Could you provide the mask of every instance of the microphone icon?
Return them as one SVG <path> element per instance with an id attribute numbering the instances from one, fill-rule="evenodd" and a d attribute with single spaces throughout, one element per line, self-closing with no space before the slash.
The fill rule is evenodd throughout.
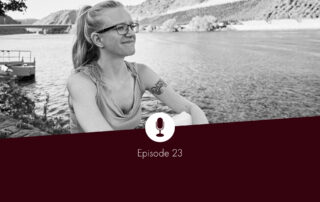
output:
<path id="1" fill-rule="evenodd" d="M 161 132 L 162 129 L 163 131 L 164 127 L 164 122 L 162 118 L 160 118 L 162 117 L 158 118 L 156 122 L 156 127 L 158 131 L 159 129 L 159 134 L 155 135 L 158 137 L 163 137 L 164 136 Z"/>

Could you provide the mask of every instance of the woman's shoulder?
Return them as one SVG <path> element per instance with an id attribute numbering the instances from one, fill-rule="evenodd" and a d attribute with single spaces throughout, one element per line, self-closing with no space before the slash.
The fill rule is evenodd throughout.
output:
<path id="1" fill-rule="evenodd" d="M 82 82 L 86 82 L 90 81 L 90 79 L 88 75 L 83 72 L 72 72 L 68 78 L 68 83 Z"/>
<path id="2" fill-rule="evenodd" d="M 149 73 L 147 72 L 151 70 L 150 67 L 147 66 L 147 65 L 140 63 L 134 63 L 136 62 L 132 63 L 135 68 L 136 72 L 140 75 L 138 76 L 144 76 Z"/>
<path id="3" fill-rule="evenodd" d="M 139 63 L 135 63 L 135 66 L 140 79 L 142 82 L 144 86 L 144 89 L 147 89 L 153 85 L 160 79 L 159 75 L 148 66 L 144 64 Z"/>
<path id="4" fill-rule="evenodd" d="M 91 89 L 95 88 L 95 84 L 94 83 L 88 74 L 83 71 L 79 71 L 75 70 L 75 71 L 71 73 L 72 74 L 68 77 L 67 84 L 67 88 L 70 90 L 75 89 L 73 90 L 78 90 Z"/>
<path id="5" fill-rule="evenodd" d="M 89 64 L 87 65 L 78 67 L 74 69 L 69 77 L 69 79 L 74 80 L 86 81 L 90 81 L 96 83 L 97 79 L 96 77 L 97 77 L 98 72 L 96 72 L 93 70 L 98 68 L 93 64 Z"/>

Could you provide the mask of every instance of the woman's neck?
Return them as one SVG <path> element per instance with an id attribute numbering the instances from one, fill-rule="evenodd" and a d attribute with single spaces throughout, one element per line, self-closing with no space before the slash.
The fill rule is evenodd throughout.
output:
<path id="1" fill-rule="evenodd" d="M 127 74 L 127 70 L 126 65 L 124 61 L 124 58 L 114 58 L 100 57 L 97 62 L 100 67 L 101 67 L 102 71 L 102 77 L 109 80 L 119 80 L 117 79 L 123 77 L 126 72 Z"/>

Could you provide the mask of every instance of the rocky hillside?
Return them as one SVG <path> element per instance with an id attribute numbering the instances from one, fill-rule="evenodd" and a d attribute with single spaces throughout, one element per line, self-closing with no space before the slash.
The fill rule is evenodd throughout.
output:
<path id="1" fill-rule="evenodd" d="M 37 19 L 33 19 L 29 18 L 31 19 L 23 19 L 15 20 L 21 23 L 22 24 L 32 24 L 36 22 L 37 21 L 39 20 Z"/>
<path id="2" fill-rule="evenodd" d="M 164 14 L 187 7 L 189 7 L 197 5 L 211 1 L 217 1 L 215 0 L 147 0 L 145 1 L 139 5 L 133 6 L 128 6 L 127 8 L 132 15 L 134 19 L 139 19 L 139 20 L 147 17 L 151 17 Z"/>
<path id="3" fill-rule="evenodd" d="M 21 23 L 13 19 L 9 16 L 0 16 L 0 24 L 19 24 Z"/>
<path id="4" fill-rule="evenodd" d="M 3 34 L 14 34 L 12 33 L 16 34 L 27 33 L 27 31 L 23 28 L 0 28 L 0 35 Z M 0 16 L 0 24 L 21 24 L 21 23 L 15 20 L 8 16 Z"/>
<path id="5" fill-rule="evenodd" d="M 62 10 L 51 14 L 46 17 L 39 20 L 34 23 L 35 24 L 74 24 L 76 19 L 76 10 Z"/>
<path id="6" fill-rule="evenodd" d="M 274 6 L 272 10 L 269 11 L 266 16 L 270 18 L 319 18 L 320 16 L 320 0 L 279 0 L 275 2 L 274 1 Z"/>
<path id="7" fill-rule="evenodd" d="M 147 0 L 142 3 L 138 5 L 134 6 L 127 6 L 127 8 L 131 14 L 134 19 L 142 19 L 148 17 L 159 15 L 166 12 L 171 4 L 175 1 L 173 0 L 163 0 L 159 1 L 151 0 Z"/>
<path id="8" fill-rule="evenodd" d="M 251 0 L 247 3 L 252 2 L 250 6 L 245 6 L 242 8 L 235 8 L 236 12 L 232 15 L 228 16 L 228 18 L 243 20 L 258 20 L 265 19 L 263 20 L 272 19 L 290 19 L 313 18 L 320 18 L 320 0 L 267 0 L 269 1 L 263 0 Z"/>
<path id="9" fill-rule="evenodd" d="M 48 25 L 49 24 L 61 24 L 59 25 L 68 24 L 75 24 L 77 13 L 77 11 L 75 10 L 62 10 L 51 14 L 33 23 L 34 24 Z M 47 33 L 64 33 L 68 32 L 68 30 L 59 28 L 50 28 L 52 29 L 47 29 Z M 36 29 L 31 28 L 28 30 L 35 31 Z"/>
<path id="10" fill-rule="evenodd" d="M 320 0 L 147 0 L 140 4 L 135 6 L 128 6 L 127 8 L 132 15 L 134 19 L 139 19 L 141 24 L 148 24 L 159 25 L 169 19 L 175 18 L 177 22 L 182 24 L 187 23 L 195 16 L 213 15 L 220 20 L 258 20 L 292 18 L 296 19 L 307 18 L 320 18 Z M 63 10 L 51 14 L 44 18 L 35 22 L 34 24 L 74 24 L 76 19 L 76 10 Z M 2 21 L 0 16 L 0 23 L 4 22 Z"/>
<path id="11" fill-rule="evenodd" d="M 168 19 L 175 18 L 177 22 L 183 24 L 189 22 L 193 17 L 197 16 L 212 15 L 216 17 L 220 20 L 257 20 L 293 18 L 295 19 L 308 18 L 319 18 L 320 14 L 320 0 L 243 0 L 219 5 L 204 7 L 162 15 L 155 16 L 147 18 L 142 19 L 140 24 L 150 24 L 159 25 Z M 148 0 L 154 2 L 157 0 Z"/>

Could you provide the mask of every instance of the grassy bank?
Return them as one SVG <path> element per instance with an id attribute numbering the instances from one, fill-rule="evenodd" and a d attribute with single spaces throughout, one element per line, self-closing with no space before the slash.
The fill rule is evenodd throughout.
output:
<path id="1" fill-rule="evenodd" d="M 35 101 L 26 94 L 18 85 L 14 79 L 4 80 L 0 81 L 0 113 L 18 120 L 23 124 L 31 125 L 37 128 L 50 134 L 64 134 L 69 133 L 69 129 L 63 126 L 63 122 L 61 118 L 51 117 L 47 117 L 49 98 L 48 94 L 47 97 L 46 102 L 43 108 L 43 113 L 41 114 L 35 112 Z"/>

